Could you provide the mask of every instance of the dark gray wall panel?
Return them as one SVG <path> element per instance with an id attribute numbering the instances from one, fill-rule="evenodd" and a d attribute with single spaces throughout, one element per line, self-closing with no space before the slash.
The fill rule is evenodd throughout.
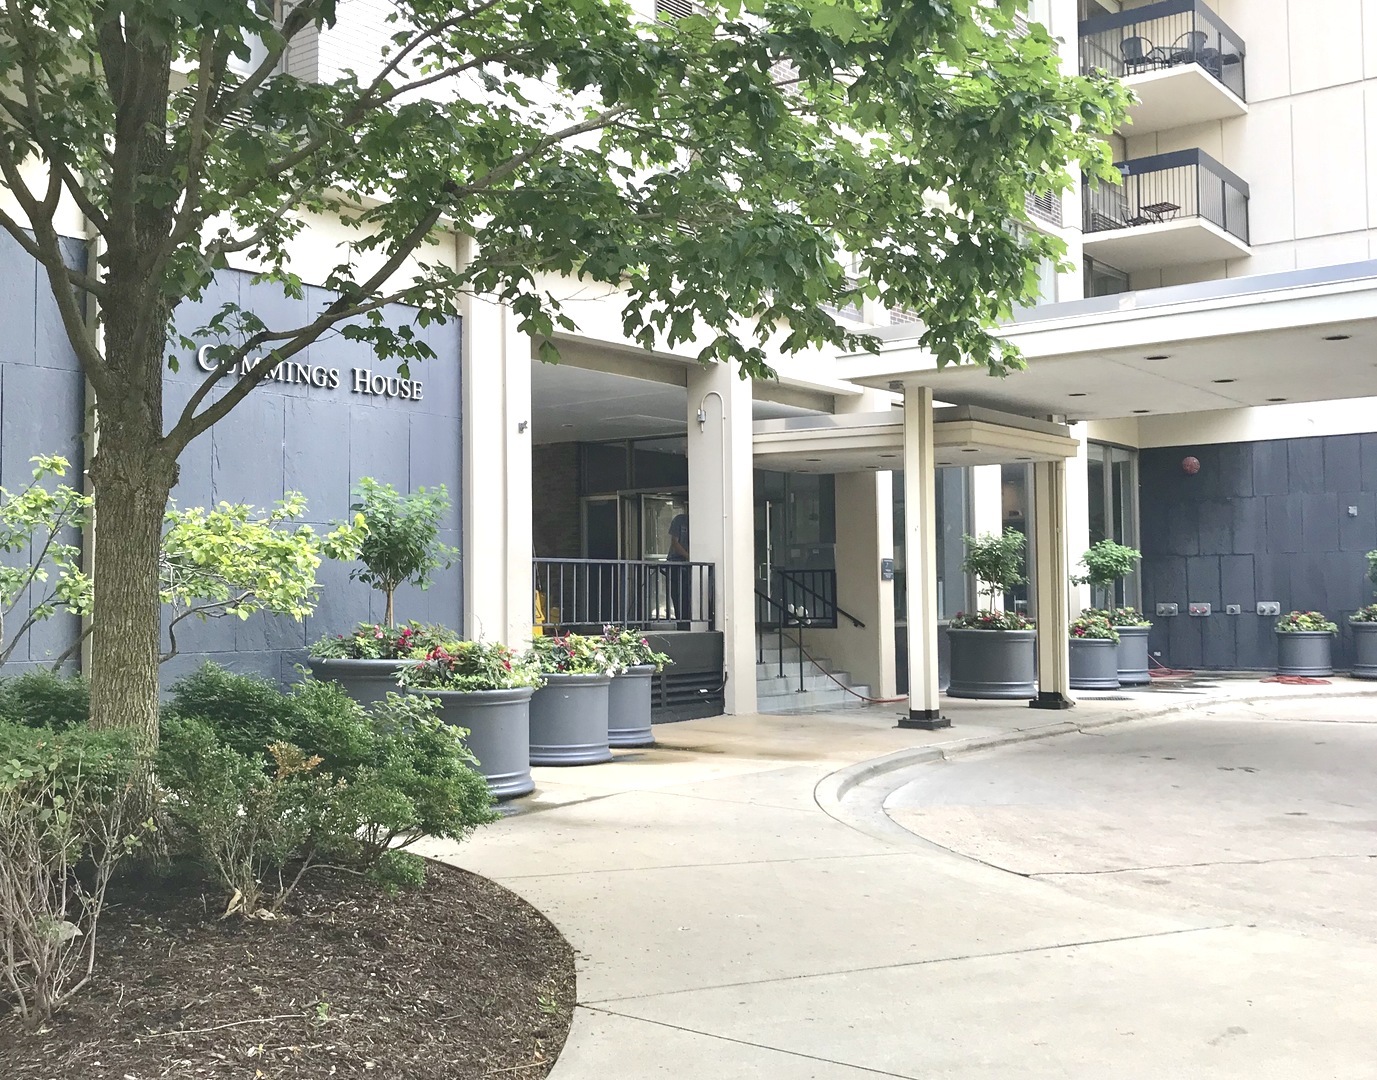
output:
<path id="1" fill-rule="evenodd" d="M 1182 446 L 1147 449 L 1140 456 L 1144 603 L 1151 615 L 1158 602 L 1177 602 L 1181 613 L 1174 619 L 1159 619 L 1149 641 L 1164 663 L 1176 667 L 1271 669 L 1277 660 L 1272 618 L 1255 615 L 1258 601 L 1278 601 L 1282 610 L 1321 609 L 1344 628 L 1335 650 L 1339 669 L 1351 663 L 1351 640 L 1344 624 L 1348 613 L 1373 599 L 1365 574 L 1364 553 L 1377 548 L 1377 433 L 1200 447 Z M 1214 614 L 1204 619 L 1186 616 L 1188 602 L 1212 603 Z M 1185 456 L 1200 458 L 1201 473 L 1188 477 L 1179 466 Z M 1226 604 L 1241 604 L 1244 613 L 1236 617 L 1223 614 Z"/>

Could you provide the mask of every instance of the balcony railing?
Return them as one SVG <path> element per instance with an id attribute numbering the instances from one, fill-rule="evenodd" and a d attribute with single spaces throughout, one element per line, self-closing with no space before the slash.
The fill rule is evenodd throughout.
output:
<path id="1" fill-rule="evenodd" d="M 533 559 L 534 608 L 532 624 L 547 632 L 574 631 L 584 633 L 597 632 L 609 624 L 701 631 L 716 629 L 715 565 L 711 563 L 646 560 L 606 560 L 539 558 Z"/>
<path id="2" fill-rule="evenodd" d="M 1245 243 L 1249 242 L 1248 210 L 1249 185 L 1201 150 L 1193 149 L 1115 163 L 1123 175 L 1123 186 L 1086 186 L 1084 202 L 1083 232 L 1090 234 L 1193 218 L 1207 220 Z"/>
<path id="3" fill-rule="evenodd" d="M 1097 17 L 1079 24 L 1081 73 L 1099 70 L 1118 77 L 1196 64 L 1246 102 L 1245 43 L 1224 21 L 1199 0 L 1164 0 L 1116 14 Z"/>

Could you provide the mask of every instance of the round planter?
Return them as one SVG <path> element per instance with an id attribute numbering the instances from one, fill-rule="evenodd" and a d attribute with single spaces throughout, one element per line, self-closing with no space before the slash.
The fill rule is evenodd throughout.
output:
<path id="1" fill-rule="evenodd" d="M 1352 671 L 1354 677 L 1364 679 L 1377 679 L 1377 622 L 1363 622 L 1350 620 L 1349 625 L 1354 637 L 1355 659 Z"/>
<path id="2" fill-rule="evenodd" d="M 554 674 L 545 676 L 546 684 L 534 693 L 530 708 L 530 764 L 563 766 L 601 763 L 611 759 L 608 736 L 610 675 L 590 675 Z"/>
<path id="3" fill-rule="evenodd" d="M 1085 690 L 1110 690 L 1119 688 L 1119 666 L 1118 643 L 1111 639 L 1095 639 L 1071 637 L 1068 642 L 1069 648 L 1069 684 L 1071 688 Z"/>
<path id="4" fill-rule="evenodd" d="M 1314 677 L 1332 675 L 1331 651 L 1333 634 L 1326 631 L 1303 631 L 1289 632 L 1275 631 L 1278 642 L 1278 675 Z"/>
<path id="5" fill-rule="evenodd" d="M 528 688 L 476 691 L 418 690 L 414 692 L 439 701 L 441 705 L 440 716 L 444 723 L 467 729 L 469 733 L 464 742 L 479 761 L 479 772 L 484 776 L 494 797 L 501 801 L 529 794 L 534 788 L 529 759 L 530 733 L 530 706 L 534 689 Z"/>
<path id="6" fill-rule="evenodd" d="M 1118 681 L 1121 686 L 1138 686 L 1150 684 L 1148 638 L 1151 625 L 1141 626 L 1120 626 L 1115 628 L 1119 632 L 1118 659 Z"/>
<path id="7" fill-rule="evenodd" d="M 608 742 L 611 747 L 642 747 L 654 745 L 651 723 L 652 682 L 656 669 L 654 665 L 638 665 L 627 669 L 613 678 L 609 688 L 608 711 Z"/>
<path id="8" fill-rule="evenodd" d="M 946 692 L 950 697 L 993 699 L 1028 699 L 1034 696 L 1035 676 L 1034 649 L 1036 630 L 991 630 L 955 629 L 948 631 L 950 650 L 950 681 Z"/>
<path id="9" fill-rule="evenodd" d="M 342 686 L 346 693 L 362 706 L 368 707 L 383 700 L 389 692 L 400 692 L 396 677 L 404 667 L 412 665 L 416 661 L 406 660 L 337 659 L 309 659 L 308 664 L 314 678 L 321 681 L 332 681 Z"/>

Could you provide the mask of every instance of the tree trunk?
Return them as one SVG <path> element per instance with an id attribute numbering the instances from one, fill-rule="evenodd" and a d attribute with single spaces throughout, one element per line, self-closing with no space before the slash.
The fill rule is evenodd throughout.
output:
<path id="1" fill-rule="evenodd" d="M 94 608 L 96 620 L 91 656 L 92 727 L 131 729 L 141 747 L 150 751 L 157 746 L 160 642 L 159 557 L 162 525 L 171 486 L 166 469 L 158 467 L 159 455 L 147 433 L 120 427 L 102 407 L 98 453 L 91 469 L 95 492 Z"/>
<path id="2" fill-rule="evenodd" d="M 390 629 L 394 627 L 394 590 L 389 589 L 385 591 L 386 602 L 385 613 L 385 624 Z"/>

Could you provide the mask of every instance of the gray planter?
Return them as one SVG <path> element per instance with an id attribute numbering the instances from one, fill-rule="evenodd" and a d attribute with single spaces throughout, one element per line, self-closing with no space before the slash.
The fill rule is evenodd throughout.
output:
<path id="1" fill-rule="evenodd" d="M 1150 684 L 1148 638 L 1151 625 L 1116 627 L 1120 638 L 1118 648 L 1118 680 L 1121 686 L 1141 686 Z"/>
<path id="2" fill-rule="evenodd" d="M 1333 633 L 1325 631 L 1304 631 L 1288 632 L 1276 631 L 1275 635 L 1278 640 L 1278 675 L 1316 677 L 1333 675 L 1331 652 Z"/>
<path id="3" fill-rule="evenodd" d="M 1118 643 L 1111 639 L 1092 639 L 1071 637 L 1068 642 L 1069 648 L 1069 684 L 1071 688 L 1085 690 L 1110 690 L 1119 688 L 1119 666 Z"/>
<path id="4" fill-rule="evenodd" d="M 467 729 L 469 733 L 465 741 L 479 762 L 479 768 L 495 798 L 505 800 L 529 794 L 534 788 L 529 759 L 530 733 L 530 705 L 534 691 L 531 687 L 513 689 L 463 692 L 459 691 L 425 690 L 413 691 L 441 702 L 440 718 L 447 724 Z"/>
<path id="5" fill-rule="evenodd" d="M 651 724 L 652 682 L 656 669 L 654 665 L 638 665 L 630 668 L 614 677 L 609 688 L 608 721 L 608 742 L 611 747 L 643 747 L 653 745 L 653 737 Z"/>
<path id="6" fill-rule="evenodd" d="M 534 693 L 530 709 L 530 749 L 529 760 L 532 765 L 580 765 L 604 762 L 611 759 L 608 734 L 610 676 L 555 674 L 545 676 L 546 685 Z"/>
<path id="7" fill-rule="evenodd" d="M 950 697 L 992 699 L 1028 699 L 1034 696 L 1035 677 L 1034 650 L 1036 630 L 992 630 L 954 629 L 947 632 L 950 645 L 950 681 L 946 692 Z"/>
<path id="8" fill-rule="evenodd" d="M 336 659 L 309 659 L 308 664 L 314 678 L 321 681 L 332 681 L 342 686 L 346 693 L 362 706 L 368 707 L 383 700 L 388 692 L 401 692 L 397 682 L 397 675 L 404 667 L 412 665 L 415 661 L 403 660 Z"/>
<path id="9" fill-rule="evenodd" d="M 1377 622 L 1370 622 L 1349 620 L 1349 625 L 1354 637 L 1355 659 L 1352 671 L 1354 677 L 1364 679 L 1377 679 Z"/>

